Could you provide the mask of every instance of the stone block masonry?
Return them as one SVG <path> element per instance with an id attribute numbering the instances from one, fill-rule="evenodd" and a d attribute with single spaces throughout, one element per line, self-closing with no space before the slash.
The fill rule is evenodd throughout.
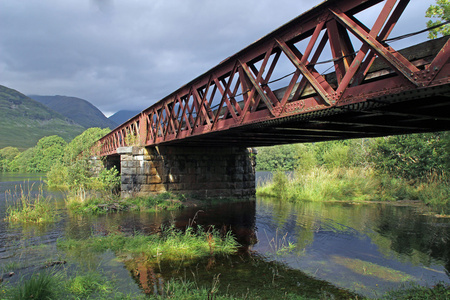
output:
<path id="1" fill-rule="evenodd" d="M 251 149 L 239 147 L 202 147 L 168 146 L 146 147 L 133 146 L 117 148 L 117 152 L 120 156 L 121 190 L 121 197 L 139 196 L 160 193 L 166 191 L 201 198 L 221 198 L 232 197 L 237 198 L 255 196 L 255 160 Z"/>

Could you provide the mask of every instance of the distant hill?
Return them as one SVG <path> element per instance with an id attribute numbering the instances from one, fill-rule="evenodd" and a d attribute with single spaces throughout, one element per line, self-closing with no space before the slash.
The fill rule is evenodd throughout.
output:
<path id="1" fill-rule="evenodd" d="M 46 106 L 34 100 L 15 90 L 0 85 L 0 148 L 11 146 L 23 149 L 35 146 L 38 140 L 44 136 L 57 135 L 69 141 L 86 129 L 72 120 L 50 109 Z"/>
<path id="2" fill-rule="evenodd" d="M 142 111 L 128 110 L 121 110 L 117 112 L 108 118 L 119 125 L 127 121 L 131 118 L 139 114 Z"/>
<path id="3" fill-rule="evenodd" d="M 86 128 L 95 127 L 114 129 L 119 124 L 109 119 L 96 107 L 86 100 L 74 97 L 62 96 L 49 96 L 29 95 L 29 97 L 43 104 L 64 116 L 73 120 L 77 123 Z"/>

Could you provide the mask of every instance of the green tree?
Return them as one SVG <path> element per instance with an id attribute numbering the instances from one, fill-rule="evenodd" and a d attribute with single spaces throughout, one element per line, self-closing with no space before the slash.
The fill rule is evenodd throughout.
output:
<path id="1" fill-rule="evenodd" d="M 32 173 L 35 172 L 39 172 L 37 169 L 36 162 L 35 164 L 36 148 L 32 147 L 19 154 L 10 164 L 10 171 L 17 172 L 28 172 Z"/>
<path id="2" fill-rule="evenodd" d="M 258 171 L 271 171 L 280 169 L 281 170 L 295 170 L 298 158 L 299 148 L 300 146 L 297 144 L 292 144 L 290 145 L 282 145 L 267 147 L 258 148 L 258 153 L 256 157 L 257 161 L 257 167 Z"/>
<path id="3" fill-rule="evenodd" d="M 68 145 L 65 152 L 64 159 L 64 163 L 69 164 L 75 161 L 83 156 L 86 158 L 92 155 L 91 150 L 94 145 L 99 139 L 111 131 L 107 128 L 103 129 L 99 128 L 89 128 L 79 135 L 72 140 Z"/>
<path id="4" fill-rule="evenodd" d="M 10 164 L 14 159 L 16 157 L 20 154 L 20 151 L 15 147 L 6 147 L 2 149 L 0 149 L 0 172 L 5 172 L 10 170 Z"/>
<path id="5" fill-rule="evenodd" d="M 44 137 L 40 139 L 35 147 L 28 149 L 17 156 L 11 164 L 11 170 L 14 171 L 29 172 L 33 173 L 42 172 L 46 172 L 50 170 L 51 166 L 61 160 L 64 154 L 64 150 L 67 144 L 61 137 L 54 135 L 52 136 Z"/>
<path id="6" fill-rule="evenodd" d="M 428 28 L 438 25 L 450 20 L 450 0 L 436 0 L 436 5 L 430 5 L 426 12 L 426 17 L 433 18 L 426 23 Z M 429 31 L 429 38 L 432 39 L 437 38 L 440 33 L 445 36 L 450 34 L 450 24 L 447 24 L 440 27 L 433 29 Z"/>
<path id="7" fill-rule="evenodd" d="M 448 133 L 439 133 L 416 134 L 393 136 L 377 139 L 374 145 L 371 149 L 371 157 L 375 168 L 382 172 L 398 178 L 402 178 L 414 181 L 423 180 L 427 179 L 432 175 L 446 176 L 448 172 L 448 161 L 449 157 L 448 146 Z"/>
<path id="8" fill-rule="evenodd" d="M 51 168 L 51 166 L 57 162 L 62 160 L 67 143 L 60 136 L 52 135 L 54 136 L 45 137 L 39 140 L 36 146 L 35 159 L 35 163 L 39 172 L 48 172 Z"/>
<path id="9" fill-rule="evenodd" d="M 116 168 L 110 170 L 100 167 L 99 174 L 95 174 L 91 158 L 95 153 L 95 146 L 99 138 L 108 133 L 110 129 L 90 128 L 81 134 L 73 139 L 65 148 L 63 157 L 59 162 L 55 163 L 47 174 L 48 184 L 53 187 L 65 187 L 78 194 L 75 196 L 84 197 L 86 191 L 92 190 L 104 192 L 109 192 L 117 186 L 120 182 Z"/>

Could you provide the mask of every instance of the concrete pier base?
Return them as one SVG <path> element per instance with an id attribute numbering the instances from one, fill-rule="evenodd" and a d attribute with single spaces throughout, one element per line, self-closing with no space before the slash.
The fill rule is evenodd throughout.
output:
<path id="1" fill-rule="evenodd" d="M 250 149 L 237 147 L 177 147 L 173 146 L 143 147 L 133 146 L 117 148 L 117 152 L 120 156 L 121 190 L 121 197 L 140 196 L 168 191 L 178 194 L 203 198 L 247 197 L 255 195 L 255 159 Z"/>

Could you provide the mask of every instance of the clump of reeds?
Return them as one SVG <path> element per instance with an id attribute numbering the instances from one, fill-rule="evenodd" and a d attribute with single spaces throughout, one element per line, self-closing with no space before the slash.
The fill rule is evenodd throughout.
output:
<path id="1" fill-rule="evenodd" d="M 137 197 L 133 197 L 122 199 L 118 197 L 110 196 L 112 197 L 88 198 L 81 201 L 77 198 L 67 198 L 66 201 L 67 206 L 71 212 L 82 214 L 102 214 L 120 211 L 130 211 L 151 212 L 155 212 L 165 210 L 175 210 L 183 207 L 183 200 L 182 196 L 175 195 L 169 192 L 165 192 L 157 195 L 152 195 Z"/>
<path id="2" fill-rule="evenodd" d="M 189 226 L 183 231 L 171 226 L 162 228 L 160 233 L 149 235 L 137 234 L 130 236 L 120 233 L 111 233 L 105 236 L 93 236 L 87 239 L 81 240 L 68 239 L 58 241 L 58 246 L 62 249 L 69 251 L 92 251 L 101 252 L 109 249 L 115 252 L 119 256 L 135 256 L 144 255 L 156 263 L 164 260 L 169 261 L 182 261 L 215 255 L 224 255 L 231 254 L 237 251 L 238 244 L 230 231 L 223 236 L 214 228 L 207 230 L 201 227 L 194 228 Z"/>
<path id="3" fill-rule="evenodd" d="M 13 199 L 11 204 L 6 208 L 6 220 L 13 223 L 35 223 L 37 224 L 54 222 L 58 220 L 58 216 L 56 213 L 56 207 L 50 196 L 44 196 L 42 185 L 39 188 L 37 193 L 33 194 L 33 190 L 34 184 L 33 184 L 25 189 L 22 185 L 13 192 L 7 191 L 7 200 L 8 196 Z"/>

